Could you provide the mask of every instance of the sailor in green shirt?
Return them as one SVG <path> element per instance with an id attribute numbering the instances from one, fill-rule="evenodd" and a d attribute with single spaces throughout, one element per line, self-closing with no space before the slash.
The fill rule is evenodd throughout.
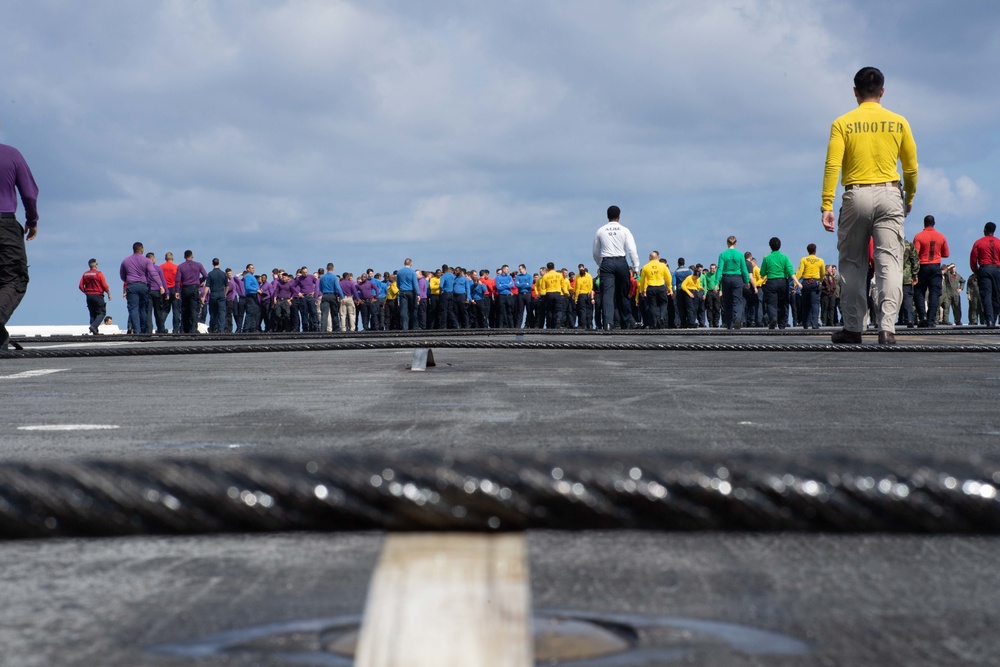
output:
<path id="1" fill-rule="evenodd" d="M 728 236 L 727 241 L 727 249 L 720 254 L 717 268 L 715 272 L 715 278 L 721 277 L 720 284 L 722 292 L 723 311 L 722 315 L 723 325 L 728 329 L 739 329 L 742 323 L 744 307 L 743 286 L 748 285 L 756 292 L 756 285 L 751 281 L 744 255 L 735 248 L 737 241 L 736 236 Z"/>
<path id="2" fill-rule="evenodd" d="M 705 308 L 709 327 L 715 328 L 719 326 L 721 311 L 721 302 L 720 277 L 716 275 L 717 264 L 712 263 L 709 268 L 702 276 L 702 281 L 705 291 Z"/>
<path id="3" fill-rule="evenodd" d="M 769 241 L 769 246 L 772 252 L 764 257 L 760 267 L 760 271 L 765 280 L 763 287 L 765 304 L 768 318 L 768 329 L 786 329 L 788 321 L 788 314 L 789 280 L 793 281 L 795 287 L 799 286 L 791 261 L 784 253 L 780 252 L 781 242 L 778 237 L 772 237 Z"/>

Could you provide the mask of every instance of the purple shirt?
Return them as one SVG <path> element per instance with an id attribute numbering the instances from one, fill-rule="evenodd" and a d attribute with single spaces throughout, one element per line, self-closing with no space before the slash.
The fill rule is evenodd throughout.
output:
<path id="1" fill-rule="evenodd" d="M 159 284 L 163 286 L 166 290 L 166 281 L 164 273 L 161 267 L 157 265 L 153 264 L 155 272 L 156 272 L 159 278 Z M 148 286 L 152 290 L 159 290 L 159 285 L 154 285 L 152 281 L 147 281 Z"/>
<path id="2" fill-rule="evenodd" d="M 306 274 L 296 278 L 292 281 L 296 295 L 300 292 L 305 296 L 309 296 L 314 295 L 317 290 L 318 282 L 316 278 L 311 274 Z"/>
<path id="3" fill-rule="evenodd" d="M 361 298 L 365 300 L 373 298 L 377 295 L 377 287 L 374 280 L 369 280 L 358 284 L 357 288 Z"/>
<path id="4" fill-rule="evenodd" d="M 133 282 L 144 283 L 155 286 L 157 290 L 165 283 L 161 283 L 159 276 L 153 267 L 155 266 L 141 253 L 134 253 L 123 260 L 120 267 L 120 277 L 126 285 Z"/>
<path id="5" fill-rule="evenodd" d="M 193 260 L 187 260 L 179 265 L 176 276 L 175 290 L 179 291 L 184 286 L 196 286 L 201 282 L 207 279 L 208 274 L 203 265 L 199 262 Z"/>
<path id="6" fill-rule="evenodd" d="M 25 210 L 26 226 L 33 227 L 37 225 L 38 217 L 36 204 L 38 189 L 28 165 L 19 151 L 11 146 L 0 144 L 0 212 L 11 213 L 17 213 L 17 201 L 15 189 L 20 193 Z"/>
<path id="7" fill-rule="evenodd" d="M 258 294 L 262 301 L 266 299 L 268 300 L 272 298 L 274 294 L 275 288 L 275 284 L 273 281 L 269 281 L 260 285 L 258 290 Z"/>
<path id="8" fill-rule="evenodd" d="M 429 284 L 427 279 L 423 277 L 417 278 L 418 290 L 418 295 L 420 299 L 428 299 L 428 288 Z"/>
<path id="9" fill-rule="evenodd" d="M 237 296 L 235 283 L 240 282 L 231 277 L 229 280 L 229 288 L 226 295 L 226 299 L 227 303 L 235 300 Z"/>
<path id="10" fill-rule="evenodd" d="M 341 289 L 345 298 L 350 298 L 355 300 L 359 300 L 360 296 L 357 288 L 357 284 L 352 280 L 348 279 L 342 279 L 340 282 Z"/>
<path id="11" fill-rule="evenodd" d="M 286 282 L 282 280 L 276 283 L 273 296 L 277 299 L 288 299 L 292 298 L 293 292 L 293 282 L 290 280 Z"/>

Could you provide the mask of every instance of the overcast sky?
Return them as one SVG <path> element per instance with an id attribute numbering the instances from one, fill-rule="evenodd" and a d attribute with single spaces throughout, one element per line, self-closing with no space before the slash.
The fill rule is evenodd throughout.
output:
<path id="1" fill-rule="evenodd" d="M 650 250 L 707 264 L 716 259 L 730 233 L 761 259 L 773 234 L 796 263 L 812 241 L 826 261 L 836 263 L 835 237 L 819 225 L 820 188 L 830 122 L 853 107 L 852 77 L 861 66 L 878 66 L 887 76 L 884 106 L 908 117 L 918 146 L 921 179 L 906 234 L 912 239 L 926 213 L 934 213 L 964 274 L 969 248 L 995 214 L 994 184 L 1000 180 L 1000 75 L 1000 5 L 976 2 L 807 2 L 802 0 L 497 2 L 177 2 L 0 0 L 5 29 L 0 141 L 22 150 L 41 190 L 39 237 L 28 244 L 31 285 L 11 324 L 85 324 L 87 308 L 76 286 L 90 256 L 98 259 L 113 288 L 109 314 L 126 322 L 117 269 L 137 239 L 158 256 L 190 248 L 207 267 L 216 255 L 224 266 L 291 269 L 335 262 L 338 272 L 395 269 L 409 256 L 419 269 L 447 264 L 492 269 L 502 264 L 593 266 L 589 246 L 609 204 L 618 204 L 644 258 Z"/>

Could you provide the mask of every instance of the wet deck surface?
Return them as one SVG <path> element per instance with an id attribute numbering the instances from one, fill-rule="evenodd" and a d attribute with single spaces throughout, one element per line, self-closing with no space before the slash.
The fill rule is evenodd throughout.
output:
<path id="1" fill-rule="evenodd" d="M 0 459 L 118 458 L 355 450 L 442 449 L 660 449 L 682 452 L 913 452 L 960 456 L 998 452 L 1000 429 L 996 388 L 1000 379 L 999 335 L 957 331 L 900 334 L 900 346 L 934 346 L 937 351 L 860 353 L 821 349 L 828 338 L 794 331 L 784 336 L 683 334 L 661 337 L 670 342 L 817 345 L 817 350 L 780 351 L 702 350 L 666 351 L 435 348 L 436 367 L 423 373 L 408 372 L 412 349 L 225 353 L 248 342 L 85 340 L 23 340 L 26 350 L 67 346 L 220 346 L 219 354 L 0 360 Z M 652 627 L 636 650 L 596 664 L 830 665 L 849 664 L 988 664 L 1000 651 L 1000 606 L 994 601 L 1000 575 L 993 563 L 1000 539 L 990 537 L 599 533 L 530 533 L 532 600 L 540 616 L 560 610 Z M 302 622 L 358 617 L 383 537 L 377 534 L 283 535 L 0 542 L 1 643 L 5 665 L 266 665 L 346 663 L 322 647 L 326 636 Z M 757 643 L 736 641 L 741 631 L 770 633 Z M 219 633 L 239 632 L 240 641 L 221 650 Z M 654 340 L 655 336 L 593 336 L 602 341 Z M 528 336 L 526 340 L 580 340 L 580 336 Z M 980 345 L 984 351 L 953 351 Z"/>

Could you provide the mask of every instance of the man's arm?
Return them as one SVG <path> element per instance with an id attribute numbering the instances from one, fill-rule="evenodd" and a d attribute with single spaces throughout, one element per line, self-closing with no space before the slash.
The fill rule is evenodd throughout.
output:
<path id="1" fill-rule="evenodd" d="M 905 214 L 909 214 L 917 188 L 918 174 L 917 149 L 908 122 L 903 122 L 904 129 L 900 148 L 900 157 L 903 173 L 904 207 Z"/>
<path id="2" fill-rule="evenodd" d="M 841 171 L 845 148 L 845 143 L 842 129 L 838 123 L 832 123 L 825 164 L 821 204 L 821 221 L 824 228 L 832 233 L 835 229 L 835 216 L 833 212 L 833 203 L 836 191 L 837 181 Z"/>

